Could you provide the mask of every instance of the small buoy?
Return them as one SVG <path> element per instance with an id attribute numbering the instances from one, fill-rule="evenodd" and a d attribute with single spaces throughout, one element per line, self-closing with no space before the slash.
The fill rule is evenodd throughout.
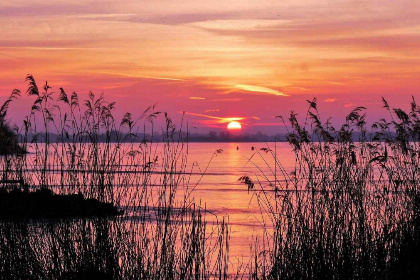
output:
<path id="1" fill-rule="evenodd" d="M 239 149 L 238 145 L 236 149 L 239 150 Z"/>
<path id="2" fill-rule="evenodd" d="M 254 145 L 253 147 L 252 145 L 251 150 L 254 151 L 255 149 Z"/>

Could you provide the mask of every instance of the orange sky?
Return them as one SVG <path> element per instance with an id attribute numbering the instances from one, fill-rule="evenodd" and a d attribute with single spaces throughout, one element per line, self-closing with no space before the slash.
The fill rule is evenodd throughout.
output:
<path id="1" fill-rule="evenodd" d="M 206 131 L 210 127 L 226 127 L 220 118 L 242 118 L 243 128 L 249 132 L 264 131 L 272 132 L 280 129 L 274 115 L 286 114 L 293 109 L 299 112 L 307 107 L 305 100 L 316 96 L 325 116 L 341 117 L 355 105 L 367 106 L 373 116 L 380 113 L 380 96 L 386 96 L 395 107 L 407 107 L 411 95 L 420 97 L 420 0 L 344 1 L 142 1 L 137 0 L 123 1 L 64 0 L 59 3 L 43 0 L 26 1 L 2 0 L 0 4 L 0 102 L 15 88 L 25 89 L 24 77 L 31 72 L 40 84 L 47 79 L 54 88 L 63 87 L 68 91 L 105 93 L 108 99 L 116 100 L 119 112 L 130 111 L 134 113 L 156 103 L 159 110 L 167 111 L 176 119 L 180 119 L 178 111 L 188 111 L 187 120 L 200 131 Z M 24 105 L 17 105 L 15 113 L 25 110 Z"/>

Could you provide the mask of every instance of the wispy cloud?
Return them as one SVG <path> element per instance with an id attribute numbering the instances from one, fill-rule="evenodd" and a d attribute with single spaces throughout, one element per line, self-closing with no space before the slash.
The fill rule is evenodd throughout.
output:
<path id="1" fill-rule="evenodd" d="M 104 92 L 108 94 L 126 96 L 119 107 L 139 109 L 137 104 L 157 104 L 170 113 L 185 110 L 191 110 L 209 115 L 246 116 L 243 122 L 259 126 L 272 114 L 283 114 L 290 110 L 299 110 L 306 106 L 304 100 L 317 96 L 327 108 L 334 108 L 336 116 L 346 110 L 337 110 L 337 103 L 341 108 L 359 105 L 361 95 L 380 101 L 380 96 L 388 93 L 398 101 L 406 92 L 420 92 L 420 83 L 412 82 L 420 80 L 420 7 L 415 0 L 381 1 L 380 5 L 375 1 L 342 0 L 338 1 L 317 0 L 308 5 L 306 0 L 223 1 L 217 4 L 202 0 L 170 1 L 105 0 L 104 4 L 98 5 L 96 0 L 63 0 L 59 2 L 43 0 L 30 1 L 16 0 L 2 0 L 0 4 L 0 65 L 8 65 L 0 68 L 0 87 L 2 94 L 16 87 L 25 88 L 22 74 L 30 72 L 40 81 L 45 79 L 69 90 Z M 220 119 L 201 116 L 190 116 L 192 120 L 209 121 L 220 127 Z M 259 116 L 260 120 L 249 116 Z"/>
<path id="2" fill-rule="evenodd" d="M 268 123 L 256 123 L 251 125 L 254 126 L 284 126 L 284 124 L 280 122 L 276 123 L 270 123 L 266 122 Z"/>
<path id="3" fill-rule="evenodd" d="M 265 94 L 269 94 L 279 96 L 290 96 L 286 94 L 277 90 L 265 87 L 252 85 L 248 85 L 238 84 L 240 85 L 236 85 L 236 88 L 250 92 L 260 93 Z"/>
<path id="4" fill-rule="evenodd" d="M 209 101 L 216 102 L 234 102 L 244 100 L 241 98 L 223 98 L 219 99 L 213 99 Z"/>
<path id="5" fill-rule="evenodd" d="M 327 103 L 333 103 L 337 101 L 337 99 L 333 98 L 330 98 L 323 100 Z"/>
<path id="6" fill-rule="evenodd" d="M 187 115 L 195 116 L 212 119 L 216 120 L 217 123 L 226 123 L 234 121 L 240 121 L 246 119 L 243 117 L 219 117 L 208 115 L 196 113 L 190 112 L 178 112 L 180 113 L 184 113 Z"/>

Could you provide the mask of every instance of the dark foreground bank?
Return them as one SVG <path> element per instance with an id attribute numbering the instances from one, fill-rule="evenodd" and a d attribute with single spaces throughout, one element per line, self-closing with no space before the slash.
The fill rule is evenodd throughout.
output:
<path id="1" fill-rule="evenodd" d="M 70 195 L 58 195 L 47 189 L 40 189 L 33 192 L 17 189 L 9 191 L 0 187 L 0 219 L 42 218 L 62 218 L 85 217 L 95 217 L 114 216 L 120 214 L 120 211 L 110 203 L 101 202 L 95 199 L 86 199 L 82 194 Z"/>

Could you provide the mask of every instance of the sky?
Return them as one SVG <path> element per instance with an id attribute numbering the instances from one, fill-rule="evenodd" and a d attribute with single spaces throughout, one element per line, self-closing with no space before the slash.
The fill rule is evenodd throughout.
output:
<path id="1" fill-rule="evenodd" d="M 385 97 L 393 107 L 407 108 L 412 95 L 420 100 L 420 0 L 342 1 L 304 0 L 282 1 L 208 1 L 70 0 L 57 1 L 35 0 L 31 1 L 1 0 L 0 6 L 0 102 L 5 100 L 14 87 L 25 91 L 26 85 L 24 80 L 27 74 L 32 74 L 40 85 L 46 81 L 58 92 L 59 87 L 84 95 L 91 91 L 98 94 L 104 93 L 106 99 L 117 102 L 117 114 L 121 115 L 127 111 L 140 115 L 148 106 L 156 104 L 157 110 L 166 112 L 178 123 L 183 113 L 193 132 L 205 132 L 225 129 L 229 121 L 240 121 L 244 132 L 276 133 L 282 130 L 281 122 L 275 116 L 287 116 L 292 109 L 303 116 L 308 106 L 307 100 L 316 97 L 321 115 L 340 124 L 351 109 L 357 106 L 368 107 L 368 118 L 376 119 L 385 114 L 380 97 Z M 14 105 L 10 118 L 18 122 L 21 115 L 29 113 L 31 97 L 24 97 Z"/>

